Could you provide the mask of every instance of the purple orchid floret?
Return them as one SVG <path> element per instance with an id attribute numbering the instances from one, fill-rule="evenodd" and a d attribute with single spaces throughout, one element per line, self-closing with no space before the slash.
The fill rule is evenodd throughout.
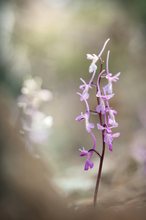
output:
<path id="1" fill-rule="evenodd" d="M 80 96 L 80 100 L 81 102 L 88 99 L 89 97 L 89 93 L 88 92 L 84 92 L 83 90 L 82 94 L 78 92 L 77 94 Z"/>
<path id="2" fill-rule="evenodd" d="M 103 95 L 102 95 L 98 92 L 97 91 L 96 97 L 99 97 L 103 99 L 104 100 L 109 100 L 115 95 L 112 93 L 108 95 L 106 93 Z"/>
<path id="3" fill-rule="evenodd" d="M 91 73 L 96 72 L 97 68 L 97 67 L 96 63 L 99 58 L 97 55 L 93 54 L 94 55 L 88 54 L 87 55 L 87 59 L 92 60 L 92 62 L 90 66 L 89 67 L 89 73 Z"/>
<path id="4" fill-rule="evenodd" d="M 90 130 L 94 128 L 94 124 L 89 122 L 90 115 L 89 112 L 84 113 L 84 115 L 81 111 L 81 114 L 76 117 L 77 122 L 78 121 L 85 120 L 85 126 L 88 133 L 89 133 L 92 131 Z"/>
<path id="5" fill-rule="evenodd" d="M 114 139 L 120 136 L 120 132 L 114 133 L 113 129 L 119 127 L 115 117 L 117 115 L 117 111 L 110 107 L 110 100 L 114 97 L 113 88 L 113 84 L 119 80 L 120 73 L 113 75 L 109 70 L 109 59 L 110 51 L 107 52 L 106 62 L 105 65 L 105 70 L 103 67 L 103 63 L 102 55 L 104 51 L 106 46 L 110 39 L 107 39 L 104 44 L 102 48 L 98 54 L 87 54 L 87 59 L 91 61 L 89 68 L 89 72 L 91 75 L 88 82 L 81 78 L 80 79 L 82 83 L 79 88 L 82 91 L 77 93 L 80 97 L 80 101 L 84 103 L 85 107 L 85 113 L 81 112 L 81 114 L 75 118 L 79 121 L 85 120 L 85 126 L 86 130 L 91 137 L 93 145 L 88 151 L 84 149 L 80 149 L 80 157 L 86 157 L 84 168 L 86 171 L 93 168 L 94 166 L 92 159 L 93 154 L 96 153 L 99 158 L 99 168 L 96 187 L 94 197 L 94 205 L 96 202 L 97 194 L 101 175 L 102 167 L 105 151 L 106 144 L 108 148 L 111 152 L 113 149 L 113 143 Z M 94 129 L 98 129 L 102 134 L 102 140 L 103 146 L 100 154 L 97 146 L 97 141 L 96 137 L 94 133 Z M 95 109 L 91 109 L 89 104 L 90 94 L 90 89 L 95 89 L 95 97 L 94 97 L 97 102 Z M 93 123 L 90 119 L 91 114 L 97 115 L 99 119 L 96 128 Z M 101 81 L 104 77 L 104 80 L 101 87 Z M 100 71 L 97 73 L 97 69 Z M 99 66 L 101 68 L 96 68 Z"/>
<path id="6" fill-rule="evenodd" d="M 86 171 L 93 168 L 94 167 L 94 163 L 90 160 L 92 154 L 90 154 L 92 153 L 88 151 L 83 148 L 78 150 L 80 151 L 80 156 L 83 157 L 84 157 L 85 155 L 86 159 L 84 167 L 85 172 Z"/>
<path id="7" fill-rule="evenodd" d="M 119 72 L 113 76 L 112 75 L 111 73 L 107 74 L 106 77 L 107 80 L 113 82 L 117 82 L 119 80 L 120 72 Z"/>
<path id="8" fill-rule="evenodd" d="M 110 52 L 109 50 L 107 54 L 106 65 L 106 74 L 102 77 L 105 77 L 108 81 L 107 86 L 106 84 L 103 88 L 104 94 L 109 94 L 109 95 L 113 93 L 113 87 L 112 83 L 114 82 L 118 82 L 116 81 L 119 80 L 120 72 L 116 74 L 113 76 L 113 74 L 109 72 L 109 58 Z"/>
<path id="9" fill-rule="evenodd" d="M 90 84 L 85 82 L 85 80 L 81 78 L 79 79 L 83 82 L 82 86 L 81 84 L 79 88 L 85 92 L 88 92 L 89 89 L 92 88 Z"/>
<path id="10" fill-rule="evenodd" d="M 102 131 L 106 129 L 107 128 L 101 125 L 102 124 L 97 123 L 97 126 L 98 130 Z"/>
<path id="11" fill-rule="evenodd" d="M 110 151 L 112 151 L 113 142 L 114 138 L 116 138 L 120 136 L 120 133 L 119 132 L 112 134 L 114 133 L 111 133 L 105 132 L 104 137 L 104 141 L 107 145 Z"/>
<path id="12" fill-rule="evenodd" d="M 103 87 L 104 93 L 105 94 L 109 94 L 109 95 L 113 93 L 113 87 L 112 83 L 114 82 L 118 82 L 116 81 L 120 79 L 119 78 L 120 73 L 118 73 L 114 76 L 113 77 L 111 73 L 107 75 L 104 77 L 108 80 L 108 84 Z"/>
<path id="13" fill-rule="evenodd" d="M 118 127 L 118 124 L 115 119 L 115 114 L 117 114 L 117 112 L 116 111 L 111 109 L 110 107 L 107 111 L 108 113 L 108 124 L 113 127 Z"/>
<path id="14" fill-rule="evenodd" d="M 81 78 L 79 79 L 83 82 L 82 86 L 81 84 L 79 88 L 82 90 L 82 94 L 80 93 L 76 93 L 80 95 L 80 99 L 81 101 L 86 100 L 89 98 L 89 91 L 88 93 L 89 89 L 92 89 L 91 85 L 89 84 L 91 83 L 87 83 Z"/>
<path id="15" fill-rule="evenodd" d="M 89 152 L 86 150 L 85 150 L 84 146 L 82 149 L 79 149 L 81 158 L 83 156 L 88 156 Z"/>
<path id="16" fill-rule="evenodd" d="M 81 121 L 81 120 L 85 119 L 84 115 L 81 111 L 81 114 L 77 116 L 75 120 L 77 121 Z"/>
<path id="17" fill-rule="evenodd" d="M 85 163 L 84 170 L 86 171 L 93 168 L 94 166 L 94 164 L 91 160 L 87 159 Z"/>
<path id="18" fill-rule="evenodd" d="M 106 107 L 104 102 L 102 98 L 99 98 L 100 105 L 99 103 L 96 108 L 97 113 L 102 113 L 100 114 L 104 115 L 106 111 Z"/>

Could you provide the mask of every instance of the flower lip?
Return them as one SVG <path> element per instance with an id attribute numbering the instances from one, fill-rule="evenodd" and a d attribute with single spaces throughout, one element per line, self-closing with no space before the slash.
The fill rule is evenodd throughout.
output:
<path id="1" fill-rule="evenodd" d="M 84 170 L 86 171 L 93 168 L 94 166 L 94 164 L 91 160 L 87 159 L 85 163 Z"/>

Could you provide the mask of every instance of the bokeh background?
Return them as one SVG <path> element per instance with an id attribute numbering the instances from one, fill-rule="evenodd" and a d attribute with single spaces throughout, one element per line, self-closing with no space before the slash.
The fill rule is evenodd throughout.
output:
<path id="1" fill-rule="evenodd" d="M 18 97 L 21 95 L 21 89 L 24 79 L 31 74 L 33 77 L 37 76 L 41 77 L 43 82 L 42 87 L 51 91 L 54 98 L 43 106 L 43 111 L 53 116 L 53 125 L 49 131 L 49 137 L 47 142 L 37 146 L 40 157 L 35 160 L 42 160 L 48 170 L 48 179 L 51 171 L 51 183 L 59 195 L 68 200 L 68 204 L 77 206 L 92 203 L 92 200 L 97 173 L 98 161 L 95 156 L 95 168 L 87 172 L 83 171 L 84 163 L 84 159 L 79 157 L 79 153 L 78 149 L 82 146 L 89 148 L 91 144 L 90 136 L 86 134 L 84 123 L 75 122 L 75 118 L 84 108 L 76 94 L 79 90 L 80 78 L 89 79 L 88 67 L 90 62 L 86 58 L 86 53 L 98 53 L 103 44 L 107 38 L 111 39 L 106 50 L 111 49 L 110 66 L 110 70 L 114 73 L 121 72 L 120 80 L 114 85 L 115 95 L 112 101 L 112 105 L 118 112 L 117 120 L 119 124 L 119 129 L 121 136 L 114 143 L 112 154 L 107 148 L 99 194 L 99 201 L 100 205 L 115 206 L 137 202 L 141 204 L 145 203 L 146 155 L 146 142 L 145 138 L 146 132 L 146 75 L 145 71 L 146 67 L 146 0 L 136 0 L 132 1 L 128 0 L 78 0 L 76 1 L 70 0 L 4 0 L 0 2 L 0 84 L 1 96 L 9 106 L 10 116 L 14 129 L 16 120 L 19 110 L 17 104 Z M 1 104 L 1 113 L 4 107 Z M 7 170 L 4 165 L 3 172 Z M 17 166 L 15 171 L 17 174 Z"/>

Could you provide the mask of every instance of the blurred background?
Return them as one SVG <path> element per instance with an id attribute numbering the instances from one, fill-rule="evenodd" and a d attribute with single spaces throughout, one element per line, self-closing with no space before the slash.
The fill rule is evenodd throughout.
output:
<path id="1" fill-rule="evenodd" d="M 97 175 L 98 161 L 95 156 L 95 168 L 87 172 L 84 171 L 84 159 L 79 157 L 78 148 L 83 146 L 89 150 L 91 144 L 91 140 L 84 127 L 84 123 L 75 122 L 75 117 L 82 111 L 84 111 L 84 107 L 75 93 L 79 91 L 80 77 L 89 80 L 88 68 L 90 63 L 86 58 L 87 53 L 98 53 L 107 38 L 111 39 L 105 51 L 111 49 L 110 64 L 110 71 L 114 73 L 121 72 L 120 80 L 114 86 L 115 95 L 112 101 L 112 105 L 118 112 L 117 119 L 121 135 L 114 143 L 113 152 L 106 151 L 101 183 L 99 193 L 99 204 L 113 207 L 132 203 L 145 204 L 146 154 L 146 88 L 145 84 L 146 78 L 146 61 L 145 57 L 146 51 L 146 0 L 140 0 L 116 0 L 75 0 L 0 0 L 0 75 L 1 107 L 1 118 L 6 127 L 0 135 L 9 140 L 9 125 L 18 138 L 23 139 L 22 153 L 25 149 L 28 154 L 29 160 L 35 160 L 46 168 L 45 174 L 56 193 L 68 201 L 68 205 L 77 206 L 87 204 L 91 204 Z M 43 115 L 39 115 L 36 136 L 42 135 L 42 127 L 38 123 L 48 115 L 52 117 L 47 120 L 47 125 L 44 129 L 43 141 L 38 143 L 34 141 L 29 142 L 24 127 L 29 134 L 29 129 L 23 124 L 29 119 L 25 117 L 18 104 L 23 93 L 22 88 L 26 87 L 25 83 L 28 78 L 33 78 L 37 81 L 34 87 L 38 84 L 38 79 L 42 81 L 37 88 L 50 91 L 51 98 L 42 98 L 46 101 L 36 106 Z M 1 147 L 6 150 L 1 152 L 2 163 L 1 170 L 1 179 L 6 178 L 7 184 L 11 186 L 11 180 L 19 178 L 24 182 L 25 176 L 19 177 L 18 169 L 28 163 L 20 151 L 18 142 L 14 139 L 13 148 L 3 141 Z M 4 183 L 1 187 L 2 194 L 1 201 L 5 198 Z M 14 170 L 12 169 L 14 161 L 18 163 Z M 4 115 L 7 108 L 9 117 Z M 24 163 L 19 164 L 20 157 Z M 37 169 L 32 162 L 32 168 Z M 9 160 L 6 159 L 9 153 Z M 96 118 L 92 120 L 96 123 Z M 40 176 L 44 175 L 40 171 Z M 2 119 L 6 119 L 7 123 Z"/>

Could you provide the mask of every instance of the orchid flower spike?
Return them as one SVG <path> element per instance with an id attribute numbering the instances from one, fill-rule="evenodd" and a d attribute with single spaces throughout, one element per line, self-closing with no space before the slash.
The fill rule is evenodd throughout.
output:
<path id="1" fill-rule="evenodd" d="M 92 158 L 95 152 L 98 157 L 99 161 L 99 166 L 94 196 L 94 205 L 96 204 L 97 194 L 99 186 L 101 175 L 105 151 L 105 146 L 111 152 L 113 149 L 113 143 L 114 139 L 120 136 L 120 132 L 113 132 L 113 129 L 118 127 L 118 124 L 116 120 L 117 111 L 110 107 L 110 100 L 116 95 L 113 91 L 113 84 L 119 80 L 120 72 L 114 75 L 110 72 L 109 67 L 109 61 L 110 51 L 108 50 L 106 58 L 105 68 L 104 70 L 102 55 L 110 39 L 107 39 L 104 44 L 102 48 L 98 54 L 87 54 L 87 59 L 91 61 L 89 68 L 89 72 L 91 76 L 87 82 L 81 78 L 80 79 L 82 83 L 79 88 L 82 91 L 77 93 L 80 97 L 80 102 L 84 103 L 85 109 L 84 113 L 82 112 L 76 117 L 76 121 L 85 121 L 85 127 L 87 132 L 90 136 L 93 143 L 89 150 L 85 150 L 84 148 L 80 149 L 80 156 L 86 158 L 84 166 L 84 170 L 86 171 L 95 167 Z M 101 132 L 102 141 L 103 145 L 102 144 L 101 149 L 99 152 L 99 147 L 101 147 L 97 145 L 97 138 L 95 134 L 95 129 L 98 129 L 99 132 Z M 91 116 L 92 112 L 96 116 L 98 116 L 97 127 L 96 127 L 94 122 L 91 121 Z M 90 107 L 90 99 L 97 100 L 94 109 Z M 91 89 L 95 90 L 94 95 L 90 93 Z M 101 85 L 101 82 L 104 77 L 104 81 Z M 97 73 L 98 67 L 99 65 L 100 67 Z M 92 99 L 91 95 L 94 96 Z"/>

